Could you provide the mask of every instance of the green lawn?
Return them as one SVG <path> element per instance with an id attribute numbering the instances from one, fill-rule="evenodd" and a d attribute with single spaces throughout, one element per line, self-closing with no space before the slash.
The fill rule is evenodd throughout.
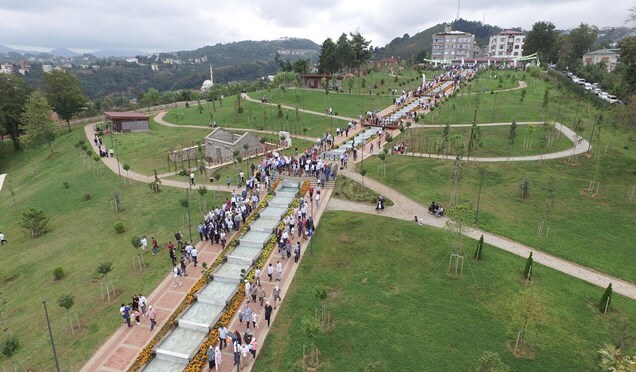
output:
<path id="1" fill-rule="evenodd" d="M 565 89 L 543 79 L 538 78 L 527 81 L 526 95 L 523 102 L 521 102 L 522 90 L 517 90 L 492 94 L 488 92 L 480 95 L 463 95 L 452 98 L 444 102 L 424 117 L 421 123 L 450 124 L 461 124 L 472 123 L 475 116 L 476 98 L 479 97 L 479 104 L 476 117 L 476 123 L 524 121 L 556 121 L 572 127 L 575 118 L 581 121 L 582 126 L 588 130 L 584 132 L 584 136 L 590 131 L 597 112 L 590 102 L 582 100 Z M 550 88 L 548 102 L 544 115 L 542 117 L 544 96 L 546 88 Z M 461 92 L 468 93 L 468 87 Z"/>
<path id="2" fill-rule="evenodd" d="M 597 179 L 601 182 L 600 196 L 590 196 L 587 191 L 588 185 L 597 170 L 597 162 L 593 158 L 579 157 L 576 165 L 568 164 L 565 159 L 548 161 L 539 166 L 537 162 L 513 162 L 509 167 L 502 163 L 464 164 L 459 192 L 460 202 L 476 207 L 481 171 L 485 171 L 480 204 L 479 227 L 566 259 L 636 283 L 636 272 L 633 268 L 633 255 L 631 242 L 636 234 L 636 227 L 633 223 L 636 212 L 636 203 L 626 199 L 629 187 L 636 183 L 636 174 L 632 171 L 636 156 L 635 146 L 623 135 L 614 139 L 617 149 L 612 155 L 610 151 L 599 159 Z M 408 156 L 390 155 L 385 177 L 378 177 L 379 160 L 376 156 L 366 160 L 365 165 L 369 171 L 367 175 L 401 192 L 423 205 L 428 205 L 433 200 L 447 207 L 453 188 L 451 178 L 453 162 Z M 554 177 L 554 206 L 548 214 L 547 223 L 550 227 L 548 238 L 539 238 L 536 233 L 537 227 L 543 216 L 548 195 L 547 189 L 550 177 Z M 531 182 L 530 197 L 524 200 L 519 198 L 520 185 L 526 176 Z M 609 137 L 604 143 L 610 143 Z"/>
<path id="3" fill-rule="evenodd" d="M 513 304 L 526 287 L 520 279 L 525 260 L 488 246 L 484 248 L 485 259 L 477 263 L 470 258 L 476 242 L 466 242 L 468 255 L 463 278 L 458 279 L 446 273 L 449 251 L 443 231 L 378 216 L 353 214 L 348 212 L 328 212 L 322 219 L 313 244 L 314 256 L 305 256 L 288 292 L 284 293 L 280 311 L 256 362 L 255 371 L 300 370 L 303 346 L 311 343 L 301 332 L 300 321 L 303 316 L 311 316 L 322 306 L 315 294 L 316 285 L 326 286 L 330 291 L 323 303 L 333 322 L 333 329 L 314 338 L 320 354 L 320 370 L 331 371 L 354 370 L 410 370 L 469 371 L 478 368 L 477 358 L 485 351 L 497 352 L 512 371 L 584 371 L 596 369 L 596 352 L 604 342 L 609 342 L 608 318 L 599 314 L 595 306 L 604 290 L 537 264 L 534 268 L 535 277 L 533 288 L 545 310 L 541 319 L 531 318 L 527 338 L 531 346 L 531 358 L 517 358 L 509 351 L 522 324 L 522 313 Z M 636 317 L 636 302 L 614 295 L 612 316 Z"/>
<path id="4" fill-rule="evenodd" d="M 338 177 L 336 180 L 334 190 L 332 196 L 336 198 L 339 198 L 361 203 L 366 203 L 376 206 L 379 194 L 374 191 L 351 179 L 346 177 Z M 394 206 L 394 202 L 385 197 L 385 206 L 387 207 Z"/>
<path id="5" fill-rule="evenodd" d="M 8 301 L 3 317 L 7 318 L 7 327 L 18 336 L 22 346 L 14 360 L 23 360 L 27 370 L 50 370 L 54 364 L 42 306 L 43 299 L 47 302 L 61 369 L 67 371 L 77 370 L 122 322 L 118 310 L 121 302 L 130 300 L 133 293 L 150 293 L 169 272 L 171 266 L 165 247 L 176 231 L 183 230 L 187 237 L 186 212 L 179 202 L 186 197 L 183 191 L 163 186 L 159 194 L 153 194 L 147 184 L 136 183 L 124 185 L 123 180 L 103 166 L 103 176 L 98 176 L 82 162 L 82 150 L 74 148 L 74 144 L 84 136 L 83 128 L 74 128 L 71 134 L 62 129 L 61 136 L 54 144 L 55 155 L 51 156 L 47 148 L 34 152 L 4 153 L 0 160 L 0 172 L 8 174 L 0 196 L 0 225 L 9 243 L 2 246 L 5 262 L 0 268 L 0 286 Z M 131 244 L 131 237 L 144 235 L 156 237 L 162 250 L 159 256 L 145 255 L 147 269 L 142 273 L 134 272 L 132 263 L 136 253 Z M 34 240 L 19 225 L 22 212 L 30 207 L 41 208 L 49 218 L 50 232 Z M 65 332 L 62 324 L 65 311 L 57 305 L 58 296 L 67 293 L 73 294 L 76 302 L 71 311 L 78 313 L 82 324 L 82 331 L 75 338 Z M 113 271 L 107 276 L 114 281 L 118 296 L 110 302 L 101 300 L 100 285 L 96 270 L 99 263 L 112 261 Z M 115 214 L 112 205 L 114 191 L 120 192 L 124 210 Z M 58 282 L 53 279 L 53 268 L 62 265 L 66 277 Z M 120 235 L 115 233 L 113 223 L 117 220 L 123 221 L 127 231 Z M 202 201 L 198 194 L 194 194 L 190 202 L 197 205 Z M 15 205 L 10 194 L 10 187 L 15 193 Z M 84 194 L 90 194 L 91 200 L 84 201 Z M 70 187 L 65 189 L 62 182 L 68 182 Z M 210 194 L 205 197 L 212 203 Z"/>
<path id="6" fill-rule="evenodd" d="M 493 127 L 480 127 L 482 148 L 474 148 L 471 156 L 489 157 L 500 156 L 504 157 L 509 155 L 516 156 L 526 156 L 561 151 L 572 147 L 573 143 L 563 135 L 557 136 L 557 131 L 553 129 L 548 129 L 553 142 L 551 147 L 547 147 L 547 142 L 542 148 L 541 141 L 544 128 L 540 125 L 528 125 L 518 126 L 516 131 L 517 135 L 511 153 L 508 138 L 510 125 Z M 409 128 L 404 132 L 397 136 L 395 141 L 408 143 L 408 152 L 425 153 L 435 153 L 456 154 L 458 149 L 449 144 L 444 148 L 443 135 L 443 129 L 423 128 Z M 449 137 L 460 135 L 464 157 L 467 153 L 471 130 L 471 127 L 456 127 L 450 126 Z M 529 149 L 523 149 L 527 142 Z"/>
<path id="7" fill-rule="evenodd" d="M 299 112 L 297 117 L 295 110 L 281 108 L 280 114 L 275 104 L 269 105 L 246 101 L 242 101 L 243 113 L 237 113 L 236 106 L 236 96 L 225 97 L 222 107 L 218 102 L 213 106 L 211 102 L 202 102 L 203 111 L 199 113 L 198 107 L 195 103 L 191 107 L 171 110 L 168 114 L 164 116 L 164 120 L 176 124 L 199 125 L 209 129 L 210 113 L 219 126 L 229 128 L 240 128 L 264 130 L 277 134 L 281 130 L 287 131 L 294 135 L 303 135 L 317 137 L 330 130 L 335 131 L 336 127 L 345 125 L 346 121 L 320 115 L 308 114 Z M 261 96 L 253 96 L 259 98 Z"/>

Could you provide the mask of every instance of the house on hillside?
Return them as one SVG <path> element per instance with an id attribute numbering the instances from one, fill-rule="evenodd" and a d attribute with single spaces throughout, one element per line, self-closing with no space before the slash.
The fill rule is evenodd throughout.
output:
<path id="1" fill-rule="evenodd" d="M 110 128 L 114 131 L 124 133 L 148 131 L 149 129 L 148 116 L 137 112 L 104 112 L 104 114 L 111 123 Z"/>
<path id="2" fill-rule="evenodd" d="M 619 49 L 602 49 L 590 52 L 584 54 L 582 58 L 583 64 L 586 65 L 595 64 L 603 62 L 606 64 L 607 70 L 609 72 L 613 71 L 616 67 L 618 63 L 619 55 Z"/>
<path id="3" fill-rule="evenodd" d="M 213 163 L 222 163 L 234 160 L 234 151 L 238 151 L 243 157 L 256 155 L 262 153 L 264 146 L 260 141 L 260 137 L 248 132 L 246 132 L 241 135 L 235 134 L 223 128 L 218 127 L 204 138 L 205 156 L 206 160 Z M 247 151 L 244 146 L 244 145 L 247 145 Z"/>
<path id="4" fill-rule="evenodd" d="M 322 79 L 325 78 L 329 83 L 331 89 L 341 90 L 343 86 L 343 81 L 345 77 L 342 75 L 335 75 L 337 76 L 322 74 L 299 74 L 300 82 L 300 86 L 303 88 L 318 89 L 322 89 Z"/>
<path id="5" fill-rule="evenodd" d="M 400 59 L 398 58 L 392 57 L 388 57 L 378 61 L 374 61 L 374 67 L 375 71 L 391 71 L 396 72 L 400 64 Z"/>
<path id="6" fill-rule="evenodd" d="M 446 25 L 443 32 L 433 34 L 432 39 L 432 51 L 431 55 L 433 60 L 447 61 L 458 60 L 475 57 L 475 36 L 472 34 L 460 31 L 452 31 L 450 25 Z"/>

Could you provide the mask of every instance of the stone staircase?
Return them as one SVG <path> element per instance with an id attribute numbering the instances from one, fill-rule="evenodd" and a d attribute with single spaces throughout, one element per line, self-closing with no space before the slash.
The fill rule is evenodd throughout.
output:
<path id="1" fill-rule="evenodd" d="M 287 176 L 283 176 L 285 180 L 291 181 L 298 182 L 301 184 L 305 181 L 307 180 L 310 182 L 310 186 L 316 189 L 317 185 L 317 179 L 314 177 L 301 177 Z M 330 179 L 324 183 L 322 188 L 325 189 L 333 189 L 335 186 L 335 179 Z M 270 205 L 272 204 L 270 201 Z"/>
<path id="2" fill-rule="evenodd" d="M 223 314 L 228 304 L 238 289 L 243 274 L 250 271 L 255 260 L 271 237 L 275 228 L 288 209 L 290 204 L 295 198 L 301 182 L 289 181 L 283 181 L 276 191 L 276 196 L 269 201 L 268 205 L 260 211 L 259 216 L 250 226 L 256 227 L 239 239 L 239 243 L 226 257 L 226 261 L 215 269 L 212 274 L 213 280 L 200 290 L 196 295 L 197 300 L 189 306 L 177 320 L 177 327 L 172 330 L 160 340 L 153 350 L 155 357 L 141 369 L 147 372 L 161 371 L 162 372 L 183 371 L 198 351 L 208 334 Z"/>

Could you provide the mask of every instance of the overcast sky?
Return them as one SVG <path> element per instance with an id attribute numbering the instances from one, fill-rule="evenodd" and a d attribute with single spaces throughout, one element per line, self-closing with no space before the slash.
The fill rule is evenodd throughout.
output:
<path id="1" fill-rule="evenodd" d="M 421 0 L 408 1 L 380 0 L 270 0 L 266 1 L 250 0 L 230 1 L 198 0 L 27 0 L 0 0 L 0 43 L 12 47 L 46 50 L 58 47 L 65 47 L 78 51 L 88 51 L 108 49 L 137 49 L 150 52 L 163 51 L 192 50 L 202 46 L 245 40 L 270 40 L 288 36 L 311 39 L 320 45 L 328 36 L 336 40 L 342 32 L 358 31 L 375 46 L 383 46 L 394 38 L 406 33 L 412 35 L 435 24 L 455 19 L 457 12 L 457 1 Z M 460 17 L 503 27 L 521 27 L 529 30 L 534 22 L 545 20 L 553 22 L 559 29 L 573 28 L 582 22 L 599 26 L 624 26 L 628 9 L 636 5 L 636 0 L 462 0 Z"/>

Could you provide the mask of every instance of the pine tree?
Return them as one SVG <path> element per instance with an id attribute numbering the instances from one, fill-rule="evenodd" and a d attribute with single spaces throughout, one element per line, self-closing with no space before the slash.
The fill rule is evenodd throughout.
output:
<path id="1" fill-rule="evenodd" d="M 533 259 L 532 255 L 533 255 L 531 251 L 530 254 L 528 258 L 525 266 L 523 275 L 525 280 L 531 280 L 532 272 Z"/>
<path id="2" fill-rule="evenodd" d="M 475 255 L 475 260 L 477 260 L 477 261 L 481 259 L 483 247 L 484 239 L 483 235 L 482 234 L 478 243 Z"/>
<path id="3" fill-rule="evenodd" d="M 609 306 L 611 302 L 611 298 L 613 291 L 611 282 L 604 292 L 599 303 L 599 310 L 600 312 L 605 314 L 606 313 L 606 309 L 609 309 Z"/>

